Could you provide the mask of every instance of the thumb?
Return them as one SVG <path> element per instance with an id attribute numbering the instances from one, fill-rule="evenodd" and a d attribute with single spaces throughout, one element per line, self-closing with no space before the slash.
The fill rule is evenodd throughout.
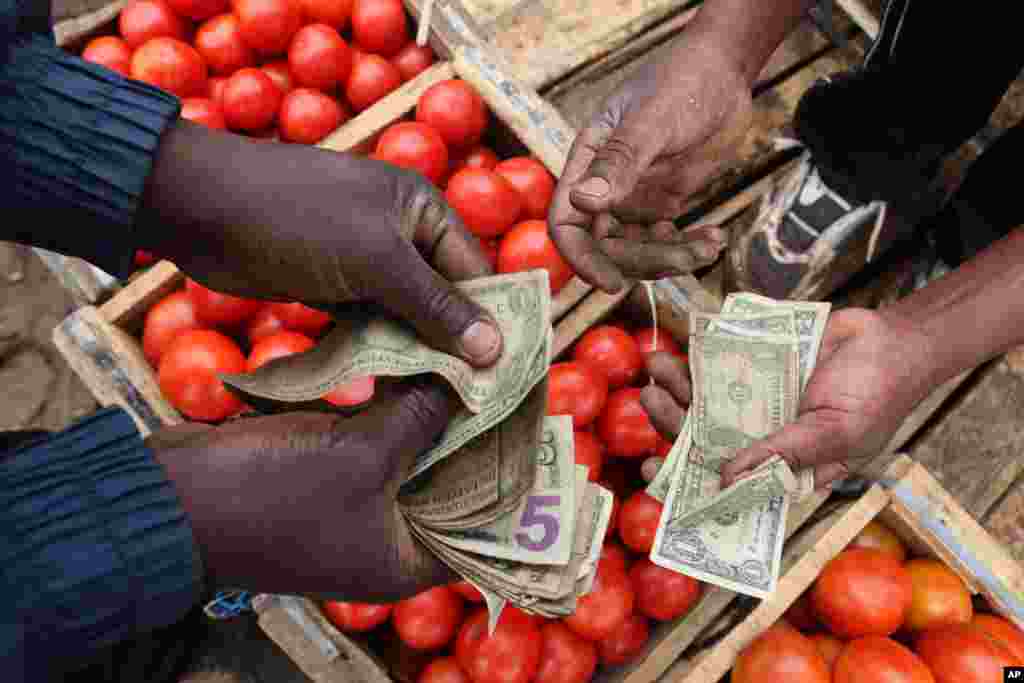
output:
<path id="1" fill-rule="evenodd" d="M 648 126 L 639 125 L 636 115 L 627 115 L 617 126 L 611 127 L 604 122 L 593 126 L 601 133 L 593 143 L 593 157 L 587 169 L 571 189 L 570 200 L 578 210 L 591 213 L 607 212 L 631 195 L 641 176 L 647 169 L 660 151 L 657 133 Z"/>

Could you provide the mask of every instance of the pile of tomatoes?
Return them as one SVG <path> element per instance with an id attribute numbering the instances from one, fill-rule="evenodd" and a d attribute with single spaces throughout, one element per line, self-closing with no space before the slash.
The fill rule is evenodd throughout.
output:
<path id="1" fill-rule="evenodd" d="M 357 114 L 433 64 L 434 52 L 411 41 L 409 23 L 401 0 L 130 0 L 118 18 L 119 35 L 98 37 L 85 46 L 82 57 L 134 79 L 150 83 L 183 99 L 182 116 L 212 128 L 225 129 L 259 138 L 276 138 L 289 142 L 315 144 Z"/>
<path id="2" fill-rule="evenodd" d="M 784 617 L 741 652 L 732 671 L 732 683 L 773 683 L 784 680 L 794 683 L 986 683 L 1003 680 L 1003 667 L 1024 665 L 1024 632 L 1004 618 L 975 610 L 971 595 L 963 580 L 945 564 L 930 558 L 907 559 L 908 551 L 897 535 L 874 520 L 849 546 L 827 564 L 810 589 L 787 611 Z"/>
<path id="3" fill-rule="evenodd" d="M 648 455 L 665 455 L 671 445 L 656 434 L 639 403 L 640 386 L 645 380 L 643 355 L 652 351 L 655 334 L 658 350 L 686 356 L 669 334 L 649 328 L 631 329 L 624 323 L 615 322 L 590 329 L 579 341 L 566 362 L 552 364 L 549 377 L 549 414 L 569 414 L 574 420 L 576 463 L 588 465 L 590 481 L 598 481 L 616 496 L 615 511 L 604 545 L 593 591 L 579 601 L 575 615 L 552 621 L 507 606 L 493 635 L 487 636 L 487 615 L 481 594 L 466 581 L 431 589 L 394 605 L 329 602 L 322 606 L 327 617 L 344 632 L 371 632 L 379 638 L 396 638 L 402 647 L 387 660 L 405 663 L 399 679 L 422 683 L 587 683 L 600 667 L 625 665 L 643 652 L 653 623 L 678 619 L 689 612 L 703 593 L 699 581 L 654 565 L 648 558 L 662 505 L 645 493 L 640 465 Z"/>

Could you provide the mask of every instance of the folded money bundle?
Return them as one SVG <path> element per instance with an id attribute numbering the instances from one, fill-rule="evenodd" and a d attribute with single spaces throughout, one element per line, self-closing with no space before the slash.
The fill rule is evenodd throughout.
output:
<path id="1" fill-rule="evenodd" d="M 721 466 L 746 446 L 777 431 L 796 417 L 801 394 L 814 368 L 830 308 L 829 303 L 778 301 L 745 292 L 727 297 L 720 315 L 690 314 L 690 361 L 694 397 L 680 434 L 646 492 L 664 503 L 650 558 L 655 564 L 731 590 L 764 599 L 777 586 L 788 506 L 814 492 L 814 474 L 810 468 L 794 474 L 780 457 L 774 456 L 725 490 L 720 489 Z"/>
<path id="2" fill-rule="evenodd" d="M 575 465 L 572 417 L 546 417 L 547 374 L 551 359 L 550 292 L 547 271 L 535 270 L 458 283 L 459 289 L 493 316 L 504 336 L 504 353 L 493 367 L 478 370 L 461 359 L 426 346 L 407 325 L 389 318 L 352 317 L 338 321 L 336 328 L 310 351 L 276 360 L 249 374 L 224 376 L 223 381 L 249 404 L 269 410 L 293 409 L 312 404 L 339 385 L 365 375 L 398 377 L 432 373 L 442 376 L 460 397 L 463 405 L 434 447 L 419 455 L 397 501 L 414 533 L 427 548 L 484 594 L 494 621 L 506 600 L 525 610 L 551 617 L 574 613 L 577 599 L 591 590 L 612 508 L 612 494 L 587 480 L 587 468 Z"/>

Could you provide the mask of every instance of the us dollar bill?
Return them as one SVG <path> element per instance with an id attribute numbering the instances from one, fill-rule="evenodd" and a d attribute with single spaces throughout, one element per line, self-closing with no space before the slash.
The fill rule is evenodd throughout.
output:
<path id="1" fill-rule="evenodd" d="M 687 412 L 680 432 L 660 468 L 645 490 L 646 493 L 663 504 L 667 497 L 674 473 L 680 462 L 686 457 L 692 445 L 692 429 L 689 411 Z"/>

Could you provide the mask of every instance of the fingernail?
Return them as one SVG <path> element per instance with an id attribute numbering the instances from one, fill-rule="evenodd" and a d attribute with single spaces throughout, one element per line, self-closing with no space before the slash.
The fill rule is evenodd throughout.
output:
<path id="1" fill-rule="evenodd" d="M 579 193 L 596 197 L 603 197 L 609 192 L 610 188 L 608 181 L 600 177 L 591 177 L 580 184 L 574 189 Z"/>
<path id="2" fill-rule="evenodd" d="M 476 362 L 487 363 L 495 360 L 502 343 L 501 334 L 495 325 L 488 321 L 478 321 L 473 323 L 465 330 L 460 339 L 460 343 L 463 353 Z"/>

